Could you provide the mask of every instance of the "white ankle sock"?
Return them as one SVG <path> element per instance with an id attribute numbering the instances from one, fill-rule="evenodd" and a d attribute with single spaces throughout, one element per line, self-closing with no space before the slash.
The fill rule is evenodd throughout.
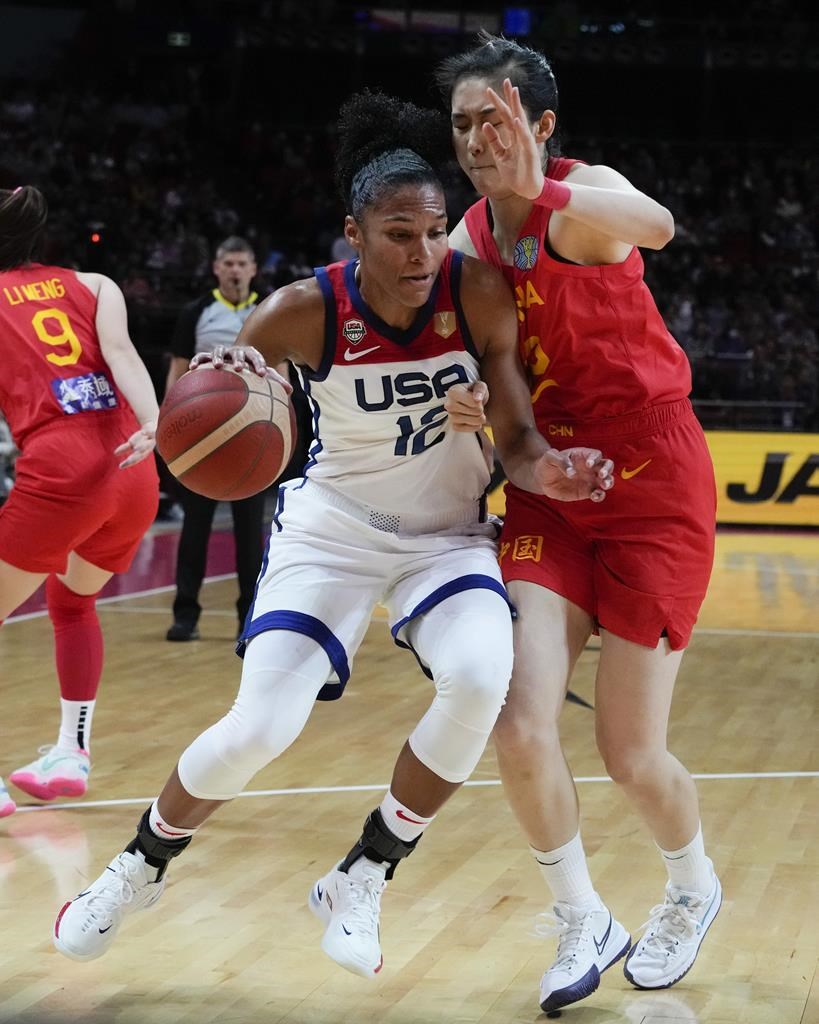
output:
<path id="1" fill-rule="evenodd" d="M 701 825 L 692 840 L 680 849 L 668 852 L 657 846 L 664 860 L 670 882 L 675 887 L 687 892 L 709 895 L 714 887 L 713 866 L 705 854 Z"/>
<path id="2" fill-rule="evenodd" d="M 60 749 L 71 750 L 81 749 L 90 754 L 90 742 L 91 726 L 96 700 L 76 701 L 61 699 L 61 722 L 57 745 Z"/>
<path id="3" fill-rule="evenodd" d="M 579 831 L 569 842 L 560 847 L 550 851 L 540 851 L 530 846 L 530 851 L 540 866 L 544 878 L 556 902 L 563 902 L 575 907 L 591 907 L 600 904 L 591 879 Z"/>
<path id="4" fill-rule="evenodd" d="M 385 825 L 397 838 L 406 842 L 410 842 L 420 836 L 434 819 L 435 816 L 425 817 L 415 812 L 400 802 L 399 803 L 389 790 L 385 795 L 379 808 Z"/>
<path id="5" fill-rule="evenodd" d="M 194 835 L 198 828 L 183 828 L 172 825 L 165 820 L 161 815 L 158 809 L 158 800 L 155 800 L 151 806 L 149 814 L 149 826 L 151 830 L 157 837 L 168 840 L 177 840 L 189 837 Z"/>

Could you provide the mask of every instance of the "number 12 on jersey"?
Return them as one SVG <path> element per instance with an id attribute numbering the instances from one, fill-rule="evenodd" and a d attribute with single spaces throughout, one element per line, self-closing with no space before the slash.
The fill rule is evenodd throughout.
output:
<path id="1" fill-rule="evenodd" d="M 439 406 L 428 410 L 418 420 L 410 415 L 403 415 L 398 418 L 397 423 L 399 430 L 399 436 L 396 442 L 394 452 L 396 456 L 416 455 L 430 448 L 444 439 L 445 433 L 443 429 L 431 437 L 432 433 L 437 427 L 442 427 L 446 420 L 446 414 L 444 406 Z"/>

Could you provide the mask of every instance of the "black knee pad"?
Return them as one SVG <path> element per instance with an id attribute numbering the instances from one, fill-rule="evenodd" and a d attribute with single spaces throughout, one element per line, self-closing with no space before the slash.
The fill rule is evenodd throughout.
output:
<path id="1" fill-rule="evenodd" d="M 387 881 L 392 878 L 398 862 L 409 855 L 415 848 L 421 836 L 410 842 L 397 838 L 385 825 L 379 808 L 376 808 L 367 818 L 360 838 L 339 866 L 339 870 L 346 872 L 353 863 L 363 856 L 374 861 L 388 862 L 390 866 L 386 875 Z"/>

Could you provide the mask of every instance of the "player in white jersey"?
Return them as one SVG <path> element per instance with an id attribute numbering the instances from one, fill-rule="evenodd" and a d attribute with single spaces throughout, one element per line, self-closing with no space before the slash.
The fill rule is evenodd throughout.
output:
<path id="1" fill-rule="evenodd" d="M 612 482 L 611 464 L 593 449 L 554 452 L 536 430 L 517 349 L 517 316 L 510 292 L 497 270 L 448 250 L 443 189 L 426 156 L 446 155 L 449 131 L 437 115 L 380 95 L 360 94 L 344 106 L 336 168 L 349 211 L 344 231 L 359 260 L 333 266 L 275 292 L 250 316 L 232 349 L 214 349 L 213 364 L 253 365 L 260 374 L 288 359 L 298 367 L 314 412 L 315 436 L 304 478 L 284 484 L 256 596 L 240 645 L 244 658 L 240 690 L 231 711 L 186 748 L 160 796 L 142 816 L 136 837 L 92 885 L 62 909 L 55 925 L 54 945 L 71 958 L 92 959 L 108 949 L 125 912 L 155 903 L 165 884 L 165 869 L 216 807 L 240 793 L 256 772 L 288 748 L 304 727 L 315 700 L 340 696 L 376 603 L 385 604 L 395 642 L 412 650 L 434 683 L 435 698 L 399 753 L 390 788 L 348 855 L 312 888 L 309 905 L 326 925 L 321 947 L 343 967 L 370 978 L 382 969 L 378 922 L 381 893 L 400 859 L 408 855 L 440 807 L 475 769 L 504 700 L 512 667 L 511 615 L 483 502 L 490 469 L 469 417 L 450 419 L 443 408 L 446 393 L 455 383 L 492 396 L 489 414 L 506 473 L 519 487 L 565 500 L 602 499 Z"/>

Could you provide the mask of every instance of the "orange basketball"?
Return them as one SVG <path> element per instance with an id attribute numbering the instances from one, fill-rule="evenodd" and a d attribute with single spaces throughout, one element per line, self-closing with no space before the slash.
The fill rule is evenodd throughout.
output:
<path id="1" fill-rule="evenodd" d="M 160 409 L 156 438 L 158 449 L 172 474 L 192 491 L 217 500 L 235 500 L 245 498 L 264 490 L 279 477 L 290 460 L 296 441 L 296 422 L 293 407 L 283 387 L 277 382 L 248 370 L 238 373 L 233 368 L 219 369 L 206 365 L 185 373 L 167 393 Z"/>

